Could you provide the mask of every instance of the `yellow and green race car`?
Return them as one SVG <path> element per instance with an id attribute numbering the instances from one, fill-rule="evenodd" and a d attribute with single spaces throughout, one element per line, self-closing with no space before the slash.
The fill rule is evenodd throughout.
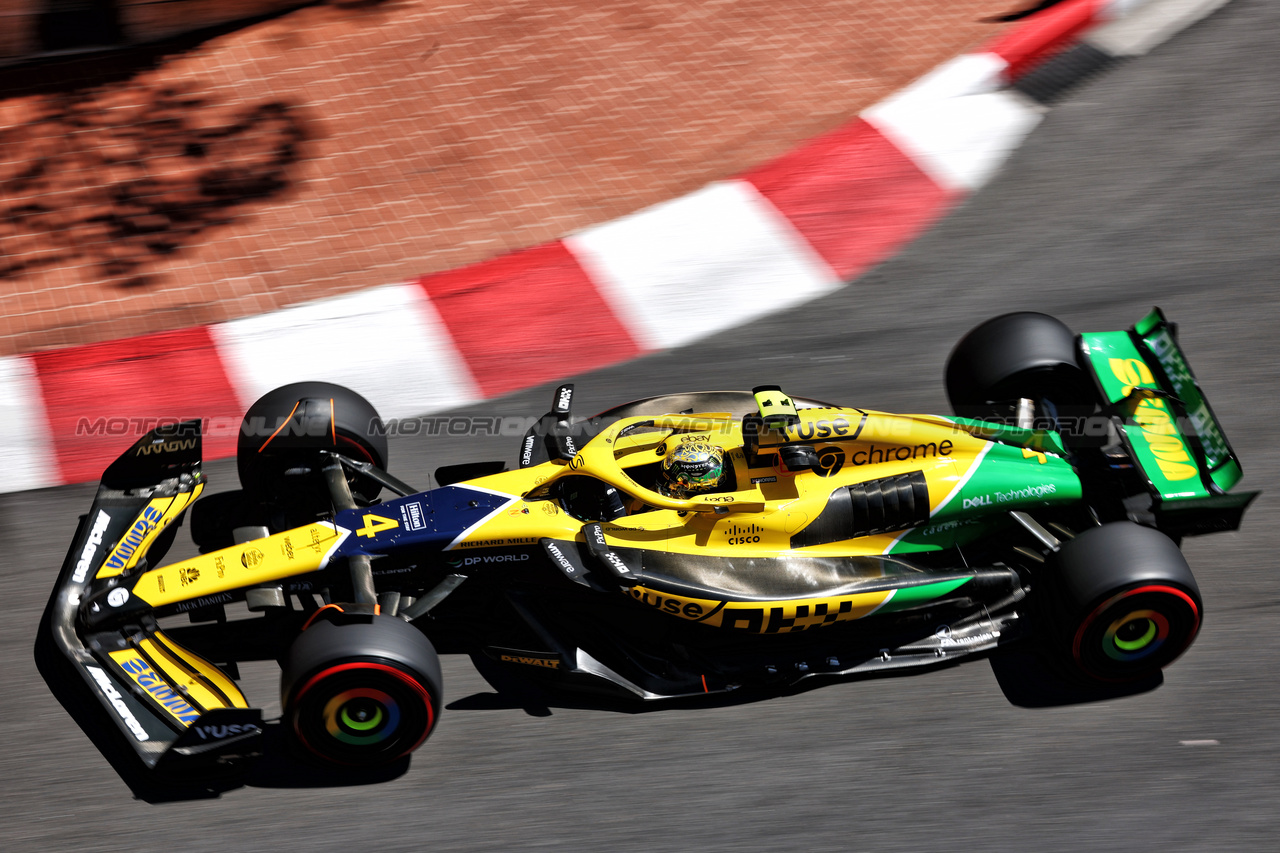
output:
<path id="1" fill-rule="evenodd" d="M 148 433 L 105 471 L 94 504 L 80 522 L 42 622 L 36 649 L 42 672 L 64 704 L 96 708 L 148 767 L 195 773 L 260 755 L 265 721 L 237 686 L 238 661 L 272 658 L 281 661 L 282 731 L 305 754 L 339 765 L 376 765 L 400 760 L 428 737 L 441 715 L 440 652 L 465 654 L 552 688 L 596 691 L 640 700 L 788 690 L 803 681 L 941 664 L 1035 636 L 1081 678 L 1103 683 L 1149 678 L 1190 646 L 1202 624 L 1202 597 L 1178 546 L 1183 536 L 1235 529 L 1254 493 L 1233 493 L 1241 468 L 1176 342 L 1176 329 L 1156 310 L 1128 330 L 1074 335 L 1054 318 L 1026 312 L 994 318 L 965 335 L 948 360 L 945 382 L 956 416 L 902 415 L 822 403 L 764 385 L 749 392 L 695 392 L 639 400 L 581 420 L 572 416 L 573 385 L 557 388 L 552 410 L 524 436 L 515 466 L 482 461 L 437 470 L 438 487 L 420 492 L 387 473 L 387 431 L 371 406 L 348 388 L 317 382 L 277 388 L 249 408 L 238 443 L 241 489 L 199 499 L 205 488 L 198 423 L 182 423 Z M 162 556 L 185 514 L 200 554 L 165 564 Z"/>

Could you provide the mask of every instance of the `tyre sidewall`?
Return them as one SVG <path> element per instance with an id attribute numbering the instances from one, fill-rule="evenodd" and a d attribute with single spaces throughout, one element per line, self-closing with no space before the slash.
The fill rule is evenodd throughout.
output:
<path id="1" fill-rule="evenodd" d="M 1064 545 L 1053 560 L 1052 600 L 1046 603 L 1051 616 L 1057 646 L 1088 678 L 1109 683 L 1145 678 L 1172 662 L 1193 642 L 1201 626 L 1203 610 L 1199 588 L 1177 545 L 1161 532 L 1129 522 L 1116 522 L 1086 531 Z"/>
<path id="2" fill-rule="evenodd" d="M 960 340 L 949 355 L 945 370 L 945 384 L 953 411 L 960 416 L 982 418 L 996 414 L 996 405 L 1022 398 L 1050 401 L 1059 415 L 1084 416 L 1092 412 L 1095 405 L 1095 393 L 1088 375 L 1079 365 L 1074 335 L 1068 327 L 1049 315 L 1031 312 L 1017 312 L 996 317 L 977 326 Z"/>
<path id="3" fill-rule="evenodd" d="M 331 383 L 314 381 L 294 383 L 274 389 L 255 401 L 244 416 L 237 442 L 237 470 L 245 491 L 274 494 L 280 484 L 272 482 L 289 463 L 280 461 L 309 456 L 316 452 L 315 440 L 297 441 L 285 431 L 273 437 L 261 435 L 261 424 L 272 430 L 291 414 L 299 399 L 333 399 L 334 449 L 385 470 L 390 457 L 386 433 L 377 410 L 361 395 L 343 386 Z"/>
<path id="4" fill-rule="evenodd" d="M 393 617 L 372 617 L 372 621 L 344 623 L 320 619 L 295 640 L 282 663 L 282 696 L 286 722 L 295 740 L 309 753 L 330 762 L 349 765 L 369 765 L 387 763 L 408 754 L 425 740 L 438 722 L 442 699 L 439 659 L 429 640 L 410 624 Z M 347 743 L 334 730 L 334 719 L 340 708 L 331 706 L 336 696 L 349 694 L 349 702 L 371 701 L 379 715 L 386 710 L 393 712 L 402 732 L 387 731 L 382 739 L 356 731 L 347 731 Z"/>

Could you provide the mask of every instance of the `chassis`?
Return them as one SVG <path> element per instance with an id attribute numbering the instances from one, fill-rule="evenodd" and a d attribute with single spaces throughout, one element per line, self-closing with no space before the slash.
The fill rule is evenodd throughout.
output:
<path id="1" fill-rule="evenodd" d="M 628 403 L 586 420 L 572 418 L 573 385 L 557 388 L 552 409 L 522 440 L 517 468 L 487 461 L 438 469 L 436 488 L 420 492 L 387 473 L 387 442 L 373 407 L 349 389 L 317 382 L 286 386 L 263 397 L 247 412 L 237 458 L 243 489 L 205 497 L 198 422 L 182 423 L 148 433 L 105 471 L 90 513 L 82 516 L 41 624 L 36 653 L 49 684 L 85 694 L 147 767 L 189 774 L 241 765 L 261 754 L 263 719 L 237 686 L 238 660 L 276 658 L 282 663 L 283 728 L 301 752 L 338 766 L 386 765 L 424 742 L 440 718 L 442 689 L 437 653 L 467 653 L 551 688 L 593 691 L 643 701 L 750 690 L 780 692 L 802 682 L 946 663 L 1035 635 L 1079 678 L 1101 683 L 1147 679 L 1192 644 L 1202 621 L 1203 601 L 1178 545 L 1183 536 L 1235 529 L 1254 493 L 1230 493 L 1242 470 L 1158 308 L 1129 330 L 1075 335 L 1045 314 L 1007 314 L 976 327 L 952 351 L 945 380 L 956 416 L 897 415 L 791 397 L 776 387 L 671 395 Z M 673 443 L 693 439 L 721 444 L 733 469 L 731 489 L 685 500 L 655 490 L 656 465 Z M 165 565 L 163 554 L 187 514 L 200 555 Z"/>

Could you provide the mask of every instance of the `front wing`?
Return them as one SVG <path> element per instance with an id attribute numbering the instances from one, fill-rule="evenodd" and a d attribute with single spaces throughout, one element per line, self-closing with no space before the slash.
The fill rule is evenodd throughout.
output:
<path id="1" fill-rule="evenodd" d="M 215 768 L 258 756 L 262 731 L 262 711 L 250 708 L 234 681 L 213 664 L 166 636 L 150 613 L 108 630 L 90 631 L 80 613 L 88 590 L 93 581 L 139 569 L 148 551 L 161 540 L 205 486 L 200 470 L 200 436 L 193 422 L 151 432 L 105 473 L 89 513 L 82 517 L 42 619 L 36 643 L 36 661 L 51 687 L 75 717 L 91 706 L 83 702 L 86 693 L 148 768 L 186 764 L 186 769 Z M 120 586 L 106 596 L 121 601 L 129 594 Z"/>

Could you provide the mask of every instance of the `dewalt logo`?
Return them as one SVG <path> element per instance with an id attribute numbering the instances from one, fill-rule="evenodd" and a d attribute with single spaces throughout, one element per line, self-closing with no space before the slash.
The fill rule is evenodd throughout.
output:
<path id="1" fill-rule="evenodd" d="M 560 660 L 553 658 L 546 658 L 522 656 L 503 653 L 499 655 L 499 659 L 504 662 L 515 663 L 552 669 L 559 669 L 560 665 Z"/>

